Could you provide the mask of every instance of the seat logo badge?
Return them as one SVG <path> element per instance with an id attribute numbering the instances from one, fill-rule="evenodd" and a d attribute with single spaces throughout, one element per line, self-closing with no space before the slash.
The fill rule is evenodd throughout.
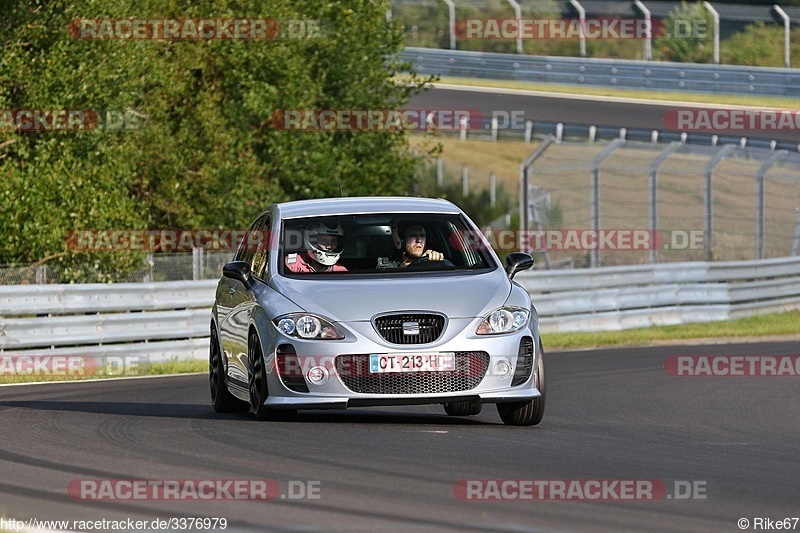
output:
<path id="1" fill-rule="evenodd" d="M 408 322 L 403 322 L 402 326 L 404 335 L 419 335 L 420 331 L 420 327 L 418 322 L 414 321 L 410 321 Z"/>

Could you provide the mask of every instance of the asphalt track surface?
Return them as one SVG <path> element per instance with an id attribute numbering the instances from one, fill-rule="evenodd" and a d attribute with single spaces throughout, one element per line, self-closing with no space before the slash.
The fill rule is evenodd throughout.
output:
<path id="1" fill-rule="evenodd" d="M 691 108 L 695 106 L 677 102 L 661 104 L 621 102 L 583 99 L 578 100 L 567 96 L 546 96 L 531 94 L 510 94 L 494 93 L 489 90 L 472 90 L 464 87 L 457 90 L 434 88 L 414 96 L 407 107 L 411 109 L 440 110 L 477 110 L 485 117 L 491 117 L 493 112 L 502 111 L 508 113 L 521 112 L 525 120 L 586 125 L 624 127 L 631 129 L 669 131 L 665 126 L 664 117 L 670 110 Z M 800 142 L 800 131 L 796 130 L 780 131 L 710 131 L 700 133 L 705 136 L 713 134 L 736 138 L 744 136 L 795 142 Z"/>
<path id="2" fill-rule="evenodd" d="M 226 517 L 230 531 L 739 531 L 737 519 L 798 517 L 800 509 L 800 377 L 721 378 L 669 376 L 662 365 L 670 355 L 798 355 L 798 343 L 754 344 L 614 349 L 555 353 L 547 355 L 548 397 L 544 420 L 538 427 L 505 427 L 491 405 L 476 417 L 448 418 L 439 406 L 304 412 L 292 422 L 257 422 L 248 415 L 217 415 L 211 409 L 205 375 L 95 382 L 0 387 L 0 515 L 17 518 L 107 520 L 183 517 Z M 83 501 L 69 498 L 66 488 L 73 479 L 275 479 L 284 493 L 289 481 L 319 481 L 320 499 L 255 501 Z M 453 495 L 456 481 L 476 479 L 528 479 L 551 480 L 598 479 L 662 480 L 672 494 L 675 480 L 704 483 L 706 499 L 641 501 L 462 501 Z"/>

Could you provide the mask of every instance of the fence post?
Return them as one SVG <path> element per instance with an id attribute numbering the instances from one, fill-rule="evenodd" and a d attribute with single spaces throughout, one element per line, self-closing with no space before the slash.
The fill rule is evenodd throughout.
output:
<path id="1" fill-rule="evenodd" d="M 709 162 L 704 169 L 706 188 L 705 194 L 706 234 L 705 238 L 706 246 L 706 261 L 712 261 L 713 255 L 713 214 L 712 193 L 713 195 L 712 183 L 713 169 L 722 159 L 737 147 L 732 144 L 727 144 L 720 149 Z"/>
<path id="2" fill-rule="evenodd" d="M 469 185 L 468 166 L 464 163 L 462 166 L 462 194 L 465 198 L 469 193 Z"/>
<path id="3" fill-rule="evenodd" d="M 442 158 L 438 156 L 437 161 L 437 187 L 442 189 L 443 185 L 443 165 L 444 163 Z"/>
<path id="4" fill-rule="evenodd" d="M 195 247 L 192 250 L 192 279 L 197 280 L 201 279 L 201 259 L 202 249 Z"/>
<path id="5" fill-rule="evenodd" d="M 572 5 L 578 11 L 581 29 L 580 36 L 580 57 L 586 57 L 586 37 L 585 33 L 586 23 L 586 11 L 577 0 L 569 0 Z"/>
<path id="6" fill-rule="evenodd" d="M 788 154 L 788 150 L 781 150 L 776 152 L 773 156 L 760 167 L 757 173 L 757 219 L 756 242 L 756 257 L 759 261 L 764 258 L 764 230 L 765 220 L 764 183 L 766 175 L 771 167 L 775 165 L 779 160 Z"/>
<path id="7" fill-rule="evenodd" d="M 720 18 L 718 13 L 708 1 L 704 1 L 703 4 L 712 16 L 714 21 L 713 39 L 714 39 L 713 55 L 715 64 L 719 64 L 720 60 L 719 46 L 720 28 Z"/>
<path id="8" fill-rule="evenodd" d="M 449 18 L 450 40 L 450 49 L 455 51 L 456 47 L 456 36 L 455 5 L 453 0 L 444 0 L 448 7 Z"/>
<path id="9" fill-rule="evenodd" d="M 599 181 L 600 170 L 600 166 L 605 159 L 617 148 L 626 141 L 623 139 L 619 138 L 612 141 L 601 153 L 594 157 L 592 161 L 591 180 L 591 217 L 592 229 L 598 236 L 600 227 Z M 599 247 L 595 246 L 591 253 L 591 267 L 600 267 L 600 258 Z M 599 244 L 599 238 L 596 242 Z"/>
<path id="10" fill-rule="evenodd" d="M 533 126 L 533 121 L 529 120 L 525 122 L 525 142 L 526 144 L 530 144 L 531 142 Z"/>
<path id="11" fill-rule="evenodd" d="M 658 169 L 682 143 L 676 141 L 672 143 L 665 149 L 654 159 L 649 167 L 649 194 L 650 198 L 649 207 L 649 216 L 650 244 L 649 259 L 650 263 L 656 263 L 658 260 L 658 249 L 656 245 L 658 242 L 657 236 L 658 228 L 658 191 L 657 187 Z"/>
<path id="12" fill-rule="evenodd" d="M 490 203 L 491 207 L 495 207 L 496 203 L 496 175 L 493 171 L 490 174 Z"/>
<path id="13" fill-rule="evenodd" d="M 635 5 L 641 10 L 644 16 L 645 22 L 644 56 L 644 60 L 651 61 L 652 59 L 652 28 L 651 13 L 643 3 L 639 0 L 634 0 Z"/>
<path id="14" fill-rule="evenodd" d="M 519 227 L 521 235 L 526 235 L 529 228 L 529 208 L 530 196 L 528 187 L 529 181 L 528 170 L 532 165 L 547 149 L 556 140 L 551 134 L 547 139 L 536 148 L 520 165 L 519 190 Z M 525 243 L 523 238 L 523 245 L 521 251 L 530 252 L 530 248 Z M 545 249 L 545 256 L 548 270 L 549 268 L 549 258 Z"/>

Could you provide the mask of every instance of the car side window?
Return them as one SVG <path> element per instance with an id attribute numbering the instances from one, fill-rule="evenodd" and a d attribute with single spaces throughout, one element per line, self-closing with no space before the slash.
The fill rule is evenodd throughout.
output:
<path id="1" fill-rule="evenodd" d="M 247 231 L 240 245 L 234 260 L 246 262 L 250 264 L 252 273 L 257 274 L 253 269 L 255 256 L 258 250 L 258 242 L 264 234 L 262 228 L 268 223 L 269 217 L 265 215 L 256 220 Z"/>
<path id="2" fill-rule="evenodd" d="M 251 247 L 255 247 L 255 251 L 251 263 L 251 273 L 257 277 L 265 280 L 268 276 L 269 250 L 269 243 L 271 235 L 271 221 L 270 217 L 266 217 L 263 222 L 255 231 L 251 236 Z"/>

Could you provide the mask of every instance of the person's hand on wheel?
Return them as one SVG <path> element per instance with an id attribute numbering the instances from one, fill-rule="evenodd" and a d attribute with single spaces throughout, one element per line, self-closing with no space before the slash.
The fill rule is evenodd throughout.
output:
<path id="1" fill-rule="evenodd" d="M 423 255 L 423 257 L 427 257 L 429 259 L 427 260 L 436 261 L 442 261 L 444 258 L 444 254 L 433 250 L 427 250 Z"/>

